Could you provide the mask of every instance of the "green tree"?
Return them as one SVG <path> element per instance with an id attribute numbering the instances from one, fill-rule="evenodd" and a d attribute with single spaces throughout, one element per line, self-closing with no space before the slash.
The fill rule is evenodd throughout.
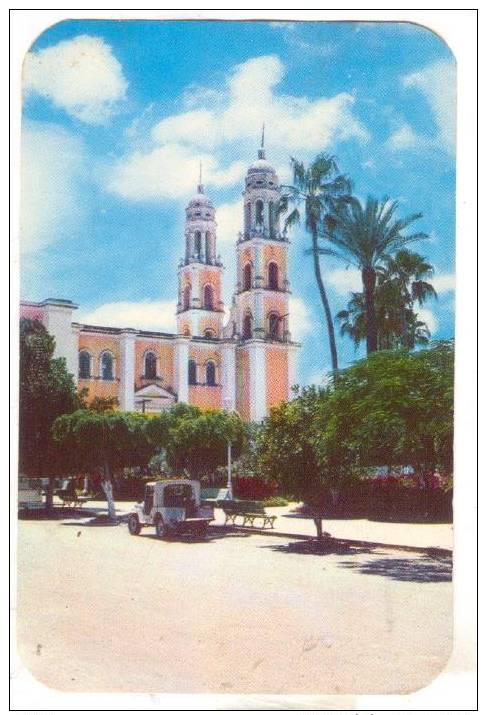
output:
<path id="1" fill-rule="evenodd" d="M 181 404 L 173 407 L 166 413 L 150 421 L 148 425 L 148 433 L 153 443 L 160 449 L 165 449 L 168 464 L 173 472 L 186 471 L 192 479 L 211 474 L 217 467 L 226 464 L 228 442 L 232 442 L 232 455 L 237 458 L 245 442 L 245 425 L 237 413 L 231 413 L 221 410 L 211 410 L 203 411 L 196 407 Z"/>
<path id="2" fill-rule="evenodd" d="M 273 408 L 264 423 L 262 432 L 258 435 L 258 457 L 257 462 L 262 476 L 278 482 L 287 494 L 305 502 L 315 522 L 318 539 L 323 537 L 322 521 L 329 488 L 333 478 L 330 472 L 324 468 L 322 456 L 317 448 L 319 439 L 323 437 L 320 431 L 317 419 L 319 405 L 326 403 L 330 388 L 324 389 L 311 387 L 303 390 L 296 399 Z"/>
<path id="3" fill-rule="evenodd" d="M 116 410 L 119 406 L 119 399 L 115 396 L 94 396 L 88 404 L 88 409 L 99 412 L 110 411 Z"/>
<path id="4" fill-rule="evenodd" d="M 327 429 L 331 442 L 339 441 L 360 466 L 395 465 L 412 464 L 419 476 L 440 467 L 446 473 L 451 472 L 453 449 L 453 380 L 454 364 L 453 341 L 442 341 L 429 348 L 412 353 L 404 350 L 378 352 L 341 372 L 326 406 Z"/>
<path id="5" fill-rule="evenodd" d="M 417 475 L 424 475 L 438 467 L 445 473 L 451 473 L 453 454 L 453 341 L 446 341 L 417 352 L 402 350 L 377 352 L 338 373 L 332 384 L 323 389 L 305 388 L 290 402 L 273 409 L 265 422 L 258 446 L 258 461 L 262 475 L 280 483 L 288 493 L 304 501 L 315 521 L 318 538 L 322 537 L 322 521 L 330 489 L 352 482 L 364 468 L 382 465 L 413 465 Z"/>
<path id="6" fill-rule="evenodd" d="M 326 240 L 326 244 L 319 247 L 318 252 L 323 255 L 334 256 L 357 268 L 361 271 L 365 309 L 367 355 L 378 349 L 378 329 L 375 308 L 375 296 L 377 273 L 386 260 L 410 242 L 428 238 L 427 234 L 420 232 L 412 234 L 404 234 L 405 229 L 415 221 L 422 217 L 422 213 L 416 213 L 403 218 L 396 218 L 398 202 L 385 198 L 380 202 L 369 196 L 364 207 L 357 198 L 351 197 L 344 201 L 337 201 L 326 215 L 323 226 L 323 236 Z"/>
<path id="7" fill-rule="evenodd" d="M 313 258 L 314 271 L 325 316 L 329 340 L 332 368 L 335 372 L 338 368 L 338 362 L 334 326 L 326 289 L 323 279 L 320 262 L 319 235 L 322 228 L 324 215 L 344 197 L 350 193 L 351 183 L 347 176 L 339 173 L 338 165 L 335 158 L 326 154 L 319 154 L 307 169 L 301 161 L 291 158 L 293 173 L 293 185 L 283 187 L 283 193 L 279 210 L 285 213 L 292 207 L 284 222 L 285 230 L 290 227 L 300 222 L 303 212 L 305 227 L 311 238 L 311 247 L 309 251 Z"/>
<path id="8" fill-rule="evenodd" d="M 46 509 L 51 510 L 53 501 L 53 478 L 65 473 L 67 455 L 52 439 L 51 428 L 56 418 L 62 414 L 72 412 L 81 406 L 72 375 L 68 373 L 64 358 L 54 358 L 55 341 L 39 320 L 21 319 L 20 324 L 19 420 L 19 472 L 27 476 L 49 478 L 48 487 L 46 491 Z"/>
<path id="9" fill-rule="evenodd" d="M 107 498 L 109 519 L 116 520 L 116 514 L 113 498 L 113 477 L 115 470 L 131 467 L 146 467 L 155 451 L 154 446 L 148 436 L 147 429 L 149 418 L 142 414 L 82 409 L 71 414 L 63 415 L 57 418 L 53 426 L 53 436 L 63 450 L 70 455 L 70 465 L 74 470 L 97 470 L 102 477 L 101 485 Z"/>
<path id="10" fill-rule="evenodd" d="M 424 257 L 406 249 L 402 249 L 393 256 L 385 258 L 383 266 L 377 268 L 377 282 L 374 297 L 378 350 L 386 350 L 402 346 L 409 348 L 428 343 L 430 336 L 429 330 L 424 321 L 419 320 L 416 305 L 422 306 L 429 298 L 436 297 L 435 289 L 426 279 L 432 277 L 434 270 Z M 340 334 L 351 338 L 357 348 L 362 341 L 366 340 L 367 330 L 364 292 L 353 292 L 346 308 L 337 314 L 337 319 L 340 323 Z"/>

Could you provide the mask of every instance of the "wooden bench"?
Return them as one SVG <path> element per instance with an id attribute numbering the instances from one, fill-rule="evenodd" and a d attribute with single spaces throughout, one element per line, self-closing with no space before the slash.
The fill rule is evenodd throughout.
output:
<path id="1" fill-rule="evenodd" d="M 202 501 L 207 503 L 211 505 L 214 505 L 221 501 L 224 501 L 228 499 L 228 488 L 206 488 L 201 490 L 201 497 Z"/>
<path id="2" fill-rule="evenodd" d="M 78 495 L 69 490 L 61 490 L 56 490 L 56 494 L 62 502 L 62 508 L 66 508 L 77 507 L 83 506 L 86 502 L 91 500 L 93 498 L 90 496 L 86 496 Z"/>
<path id="3" fill-rule="evenodd" d="M 241 526 L 249 526 L 253 527 L 255 520 L 262 519 L 262 529 L 268 525 L 272 528 L 277 517 L 268 515 L 265 510 L 264 506 L 261 502 L 245 501 L 223 501 L 218 503 L 219 508 L 223 509 L 225 516 L 225 525 L 228 523 L 235 525 L 239 525 L 236 522 L 237 517 L 242 517 L 242 522 Z"/>

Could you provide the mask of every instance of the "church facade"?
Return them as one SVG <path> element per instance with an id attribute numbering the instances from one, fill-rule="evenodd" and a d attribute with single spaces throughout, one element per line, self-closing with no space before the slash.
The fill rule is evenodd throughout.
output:
<path id="1" fill-rule="evenodd" d="M 178 271 L 177 334 L 141 330 L 131 327 L 113 328 L 76 323 L 74 319 L 75 304 L 68 300 L 48 299 L 38 303 L 22 301 L 21 316 L 40 319 L 56 340 L 56 356 L 64 357 L 80 388 L 87 388 L 89 397 L 117 397 L 121 410 L 158 412 L 179 400 L 205 408 L 221 408 L 238 411 L 245 420 L 261 420 L 272 407 L 288 399 L 295 380 L 295 360 L 299 345 L 292 341 L 289 329 L 289 310 L 288 239 L 281 229 L 277 209 L 281 191 L 276 171 L 266 159 L 263 147 L 247 171 L 243 196 L 243 225 L 236 242 L 236 285 L 226 322 L 222 285 L 223 265 L 217 253 L 217 225 L 214 206 L 200 183 L 194 196 L 186 207 L 185 250 Z"/>

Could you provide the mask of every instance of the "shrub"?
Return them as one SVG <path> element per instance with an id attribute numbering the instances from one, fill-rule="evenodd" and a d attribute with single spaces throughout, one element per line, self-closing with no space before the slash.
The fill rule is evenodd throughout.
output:
<path id="1" fill-rule="evenodd" d="M 269 497 L 273 497 L 277 494 L 278 486 L 276 482 L 269 480 L 265 480 L 258 477 L 238 477 L 233 480 L 234 493 L 237 498 L 256 500 L 263 500 Z"/>

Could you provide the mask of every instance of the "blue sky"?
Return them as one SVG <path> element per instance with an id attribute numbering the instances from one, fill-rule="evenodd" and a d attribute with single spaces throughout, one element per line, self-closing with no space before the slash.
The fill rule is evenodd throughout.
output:
<path id="1" fill-rule="evenodd" d="M 309 161 L 321 150 L 336 155 L 341 170 L 352 176 L 356 195 L 398 198 L 402 214 L 424 213 L 416 227 L 432 237 L 414 247 L 435 265 L 438 300 L 428 304 L 424 315 L 435 338 L 451 337 L 454 329 L 455 141 L 455 65 L 449 49 L 437 35 L 417 25 L 393 23 L 318 23 L 107 21 L 65 21 L 46 30 L 34 43 L 24 64 L 21 237 L 21 289 L 23 299 L 68 298 L 79 304 L 78 321 L 173 331 L 178 259 L 183 253 L 184 205 L 196 189 L 199 159 L 203 161 L 204 183 L 217 208 L 218 246 L 225 265 L 225 298 L 228 303 L 235 283 L 234 242 L 241 223 L 241 194 L 246 167 L 255 159 L 263 120 L 266 124 L 266 153 L 284 183 L 289 181 L 289 156 Z M 308 239 L 302 228 L 293 232 L 290 252 L 291 330 L 302 343 L 298 375 L 300 383 L 319 382 L 330 365 L 327 339 L 310 257 L 304 255 Z M 322 264 L 334 314 L 344 307 L 350 290 L 359 289 L 358 275 L 341 264 L 326 259 Z M 348 339 L 338 338 L 341 367 L 360 356 Z"/>

